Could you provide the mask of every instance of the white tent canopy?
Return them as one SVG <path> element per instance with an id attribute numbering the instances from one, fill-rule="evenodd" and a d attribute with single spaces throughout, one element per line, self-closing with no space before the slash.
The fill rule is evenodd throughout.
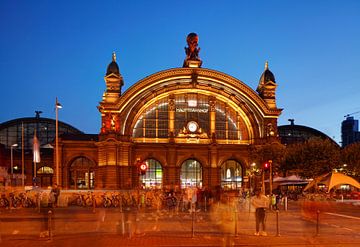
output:
<path id="1" fill-rule="evenodd" d="M 316 178 L 304 188 L 304 192 L 305 191 L 315 186 L 317 186 L 317 184 L 324 184 L 328 189 L 329 192 L 333 187 L 344 184 L 348 184 L 353 186 L 359 189 L 360 187 L 360 183 L 351 177 L 341 173 L 334 172 L 330 172 L 330 173 L 325 174 Z"/>

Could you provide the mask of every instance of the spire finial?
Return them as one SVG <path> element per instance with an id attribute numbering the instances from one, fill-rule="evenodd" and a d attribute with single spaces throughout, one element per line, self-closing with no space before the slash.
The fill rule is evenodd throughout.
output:
<path id="1" fill-rule="evenodd" d="M 114 51 L 112 54 L 112 61 L 115 62 L 116 62 L 116 53 Z"/>
<path id="2" fill-rule="evenodd" d="M 268 70 L 268 61 L 266 59 L 265 66 L 265 70 Z"/>

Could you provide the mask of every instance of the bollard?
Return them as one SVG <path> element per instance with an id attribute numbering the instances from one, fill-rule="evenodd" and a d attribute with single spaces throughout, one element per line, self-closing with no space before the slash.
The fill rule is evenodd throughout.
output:
<path id="1" fill-rule="evenodd" d="M 276 210 L 276 236 L 279 237 L 280 236 L 279 227 L 279 210 Z"/>
<path id="2" fill-rule="evenodd" d="M 251 211 L 251 198 L 249 194 L 248 202 L 249 200 L 248 204 L 249 202 L 249 214 Z"/>
<path id="3" fill-rule="evenodd" d="M 38 212 L 39 214 L 41 211 L 41 196 L 38 192 L 37 198 Z"/>
<path id="4" fill-rule="evenodd" d="M 204 199 L 205 203 L 205 207 L 204 210 L 206 213 L 207 209 L 207 200 L 206 195 Z"/>
<path id="5" fill-rule="evenodd" d="M 122 201 L 122 197 L 120 197 L 120 202 L 119 209 L 121 213 L 123 212 Z"/>
<path id="6" fill-rule="evenodd" d="M 192 209 L 192 238 L 194 238 L 194 225 L 195 211 L 196 210 Z"/>
<path id="7" fill-rule="evenodd" d="M 51 230 L 52 226 L 51 228 L 52 222 L 52 212 L 50 209 L 48 212 L 48 239 L 51 240 L 52 240 L 52 228 Z"/>
<path id="8" fill-rule="evenodd" d="M 132 232 L 131 225 L 131 221 L 127 221 L 126 223 L 128 231 L 129 236 L 128 234 L 129 238 L 132 238 Z"/>
<path id="9" fill-rule="evenodd" d="M 235 212 L 235 218 L 234 223 L 235 221 L 234 225 L 235 223 L 235 237 L 239 236 L 238 235 L 238 231 L 237 227 L 238 223 L 237 225 L 238 221 L 238 213 L 236 209 L 235 210 L 234 214 Z"/>
<path id="10" fill-rule="evenodd" d="M 317 216 L 316 231 L 316 236 L 319 236 L 319 218 L 320 212 L 318 209 L 317 211 L 316 214 L 317 212 Z"/>
<path id="11" fill-rule="evenodd" d="M 92 201 L 93 209 L 93 213 L 97 212 L 96 211 L 96 201 L 94 196 L 92 196 Z"/>
<path id="12" fill-rule="evenodd" d="M 124 237 L 125 234 L 125 227 L 124 214 L 125 213 L 121 212 L 121 232 Z"/>
<path id="13" fill-rule="evenodd" d="M 284 198 L 284 208 L 286 212 L 288 209 L 288 199 L 286 195 Z"/>

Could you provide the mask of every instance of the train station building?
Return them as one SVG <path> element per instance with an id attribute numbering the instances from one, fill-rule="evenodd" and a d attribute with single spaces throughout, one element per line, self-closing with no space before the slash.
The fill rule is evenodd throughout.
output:
<path id="1" fill-rule="evenodd" d="M 202 61 L 199 55 L 198 36 L 192 32 L 187 38 L 186 54 L 182 67 L 156 72 L 135 83 L 124 92 L 122 88 L 126 82 L 122 76 L 114 54 L 104 77 L 106 90 L 97 106 L 101 120 L 98 134 L 86 134 L 76 130 L 59 132 L 59 169 L 54 167 L 55 151 L 46 166 L 52 169 L 52 182 L 54 182 L 54 174 L 58 172 L 61 187 L 71 189 L 129 189 L 141 187 L 152 188 L 220 187 L 224 189 L 236 189 L 247 186 L 247 171 L 250 167 L 250 146 L 279 141 L 277 120 L 281 112 L 276 103 L 276 84 L 274 76 L 266 64 L 256 89 L 251 88 L 242 81 L 222 72 L 202 67 Z M 142 164 L 146 165 L 146 171 L 139 170 Z M 44 166 L 38 164 L 37 170 Z M 18 143 L 19 139 L 12 141 Z"/>

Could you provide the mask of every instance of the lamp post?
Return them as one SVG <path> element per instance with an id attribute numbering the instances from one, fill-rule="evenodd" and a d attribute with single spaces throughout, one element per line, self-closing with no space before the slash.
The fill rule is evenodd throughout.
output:
<path id="1" fill-rule="evenodd" d="M 56 114 L 56 130 L 55 137 L 56 141 L 55 146 L 56 158 L 55 156 L 56 170 L 56 182 L 59 186 L 59 161 L 58 144 L 58 109 L 61 109 L 62 107 L 62 106 L 58 101 L 57 96 L 56 98 L 55 108 Z"/>
<path id="2" fill-rule="evenodd" d="M 12 186 L 13 174 L 13 148 L 18 146 L 18 144 L 16 143 L 14 144 L 12 144 L 10 148 L 11 150 L 11 178 L 10 180 Z"/>
<path id="3" fill-rule="evenodd" d="M 269 194 L 272 195 L 273 180 L 272 171 L 272 160 L 269 160 L 269 187 L 270 191 Z"/>

